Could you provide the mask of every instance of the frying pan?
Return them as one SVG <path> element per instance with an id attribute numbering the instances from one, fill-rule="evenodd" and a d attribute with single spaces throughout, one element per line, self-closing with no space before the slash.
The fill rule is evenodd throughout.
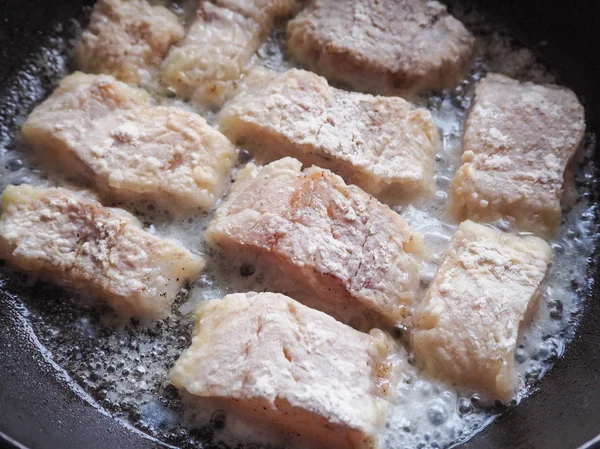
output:
<path id="1" fill-rule="evenodd" d="M 0 265 L 0 446 L 37 449 L 144 449 L 169 447 L 116 420 L 78 395 L 50 359 L 37 348 L 34 337 L 21 326 L 26 310 L 19 306 L 19 299 L 10 286 L 10 276 Z M 537 386 L 532 395 L 515 408 L 508 410 L 493 424 L 461 446 L 465 449 L 482 448 L 557 448 L 600 447 L 600 309 L 600 285 L 595 281 L 600 275 L 596 262 L 599 252 L 597 247 L 588 269 L 590 281 L 584 292 L 587 297 L 586 307 L 577 334 L 563 357 Z M 560 76 L 562 84 L 569 86 L 581 97 L 586 108 L 588 125 L 596 132 L 600 129 L 600 39 L 596 24 L 600 8 L 596 1 L 574 0 L 567 2 L 540 2 L 536 0 L 505 0 L 501 2 L 478 0 L 461 1 L 453 0 L 448 7 L 476 7 L 494 21 L 505 24 L 521 41 L 534 50 Z M 44 95 L 48 94 L 55 79 L 54 73 L 43 73 L 35 66 L 34 58 L 49 39 L 70 39 L 77 33 L 72 18 L 85 22 L 93 0 L 0 0 L 0 139 L 11 139 L 18 128 L 16 117 L 20 111 L 30 109 Z M 52 301 L 51 292 L 32 291 L 36 301 Z M 16 74 L 26 67 L 33 77 L 19 79 Z M 596 183 L 596 194 L 600 194 L 600 183 Z"/>

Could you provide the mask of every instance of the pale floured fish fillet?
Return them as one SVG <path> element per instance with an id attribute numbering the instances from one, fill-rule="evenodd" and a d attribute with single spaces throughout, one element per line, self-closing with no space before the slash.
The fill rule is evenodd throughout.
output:
<path id="1" fill-rule="evenodd" d="M 192 345 L 183 352 L 170 373 L 171 382 L 190 395 L 211 400 L 213 404 L 297 434 L 312 443 L 313 447 L 371 449 L 376 448 L 376 432 L 385 423 L 388 389 L 400 367 L 385 361 L 393 346 L 383 332 L 375 330 L 368 334 L 359 332 L 321 312 L 309 308 L 283 295 L 270 293 L 231 294 L 220 300 L 210 300 L 199 307 Z"/>
<path id="2" fill-rule="evenodd" d="M 204 265 L 203 259 L 193 254 L 177 242 L 159 237 L 143 230 L 136 218 L 121 209 L 107 208 L 88 196 L 62 188 L 36 187 L 25 185 L 7 187 L 2 196 L 2 214 L 0 218 L 0 257 L 15 268 L 74 289 L 91 293 L 106 301 L 114 310 L 123 315 L 147 319 L 163 318 L 170 313 L 170 306 L 186 282 L 198 276 Z"/>
<path id="3" fill-rule="evenodd" d="M 475 40 L 471 33 L 457 20 L 448 13 L 445 6 L 435 1 L 407 0 L 315 0 L 288 24 L 288 48 L 294 57 L 308 68 L 332 80 L 346 84 L 356 90 L 384 94 L 399 94 L 454 87 L 469 68 L 475 49 Z"/>
<path id="4" fill-rule="evenodd" d="M 345 91 L 329 86 L 325 79 L 307 71 L 293 69 L 281 74 L 255 68 L 246 78 L 245 85 L 240 88 L 240 93 L 227 103 L 219 115 L 220 130 L 232 140 L 251 150 L 259 158 L 269 161 L 286 156 L 295 157 L 307 166 L 314 165 L 329 169 L 339 175 L 349 184 L 356 184 L 367 192 L 389 202 L 399 202 L 432 192 L 435 154 L 438 147 L 438 133 L 430 113 L 424 109 L 412 109 L 408 102 L 399 97 L 384 97 Z"/>
<path id="5" fill-rule="evenodd" d="M 32 146 L 47 164 L 59 168 L 68 175 L 87 180 L 107 199 L 131 201 L 147 200 L 173 212 L 180 212 L 211 208 L 222 193 L 226 179 L 236 160 L 236 150 L 227 138 L 212 128 L 200 115 L 175 107 L 153 106 L 144 90 L 130 87 L 107 75 L 90 75 L 76 73 L 65 78 L 57 90 L 30 114 L 23 126 L 22 131 L 25 142 Z"/>
<path id="6" fill-rule="evenodd" d="M 185 32 L 176 15 L 163 6 L 152 6 L 145 0 L 98 0 L 95 5 L 88 25 L 75 49 L 75 58 L 79 69 L 86 72 L 110 74 L 121 80 L 129 83 L 138 84 L 151 82 L 158 72 L 161 64 L 170 47 L 183 38 Z"/>
<path id="7" fill-rule="evenodd" d="M 561 199 L 565 169 L 582 142 L 585 130 L 584 109 L 573 92 L 563 87 L 519 82 L 498 74 L 489 74 L 477 85 L 474 106 L 469 114 L 463 139 L 463 164 L 456 173 L 451 192 L 451 212 L 460 220 L 468 218 L 475 221 L 492 221 L 502 218 L 509 218 L 522 230 L 531 231 L 544 235 L 550 234 L 561 222 Z"/>
<path id="8" fill-rule="evenodd" d="M 260 168 L 251 163 L 240 171 L 227 200 L 216 212 L 206 232 L 207 242 L 238 264 L 253 263 L 270 273 L 278 272 L 277 279 L 265 286 L 272 290 L 288 293 L 293 283 L 299 285 L 299 291 L 290 294 L 310 306 L 326 312 L 343 321 L 361 327 L 379 323 L 408 326 L 419 284 L 420 257 L 422 249 L 420 237 L 412 232 L 402 217 L 357 187 L 346 185 L 341 178 L 326 170 L 314 167 L 302 171 L 300 162 L 292 158 L 285 158 Z"/>
<path id="9" fill-rule="evenodd" d="M 518 382 L 514 366 L 514 355 L 520 331 L 536 308 L 540 285 L 544 277 L 551 259 L 551 252 L 548 244 L 536 237 L 520 237 L 465 220 L 460 226 L 453 238 L 444 260 L 436 275 L 428 292 L 415 314 L 415 329 L 412 338 L 417 361 L 423 365 L 428 372 L 457 386 L 486 394 L 494 399 L 509 401 L 515 394 Z"/>
<path id="10" fill-rule="evenodd" d="M 275 21 L 278 17 L 290 14 L 294 7 L 296 0 L 276 0 L 272 1 L 260 0 L 243 1 L 237 0 L 200 1 L 195 18 L 184 39 L 179 45 L 171 49 L 163 65 L 162 82 L 179 96 L 204 106 L 218 108 L 230 96 L 243 73 L 250 67 L 252 57 L 261 43 L 269 34 Z"/>

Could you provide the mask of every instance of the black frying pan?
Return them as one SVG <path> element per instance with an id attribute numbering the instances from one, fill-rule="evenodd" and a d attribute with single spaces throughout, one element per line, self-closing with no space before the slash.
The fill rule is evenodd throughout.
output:
<path id="1" fill-rule="evenodd" d="M 0 266 L 0 446 L 39 449 L 140 449 L 168 447 L 124 425 L 81 399 L 36 348 L 33 336 L 23 332 L 20 323 L 24 313 L 6 275 Z M 585 293 L 588 297 L 587 306 L 575 339 L 569 346 L 565 355 L 539 384 L 537 390 L 517 407 L 504 413 L 496 422 L 462 446 L 466 449 L 479 448 L 576 448 L 587 443 L 589 447 L 600 447 L 600 381 L 600 285 L 593 282 Z M 575 0 L 557 3 L 529 0 L 493 2 L 469 0 L 491 18 L 504 23 L 526 44 L 534 49 L 560 75 L 562 83 L 572 88 L 582 98 L 588 114 L 588 125 L 597 132 L 600 128 L 600 32 L 600 8 L 594 0 Z M 51 37 L 70 38 L 77 32 L 70 19 L 86 20 L 92 0 L 0 0 L 0 139 L 11 139 L 19 125 L 15 121 L 16 114 L 24 108 L 28 111 L 39 99 L 31 95 L 30 81 L 16 78 L 16 74 L 29 64 L 31 73 L 40 80 L 47 95 L 56 80 L 52 73 L 40 73 L 33 62 L 40 47 Z M 600 273 L 595 262 L 599 253 L 598 247 L 589 268 L 590 279 L 597 279 Z M 31 292 L 37 301 L 51 301 L 51 292 Z M 450 8 L 460 2 L 452 0 Z"/>

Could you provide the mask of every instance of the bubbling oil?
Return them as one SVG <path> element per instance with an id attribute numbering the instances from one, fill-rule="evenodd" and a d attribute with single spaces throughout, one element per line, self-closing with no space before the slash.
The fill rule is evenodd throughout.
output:
<path id="1" fill-rule="evenodd" d="M 233 267 L 204 245 L 203 234 L 212 214 L 202 212 L 175 221 L 168 213 L 145 203 L 120 205 L 138 215 L 149 232 L 179 240 L 194 252 L 204 254 L 208 263 L 203 275 L 180 294 L 171 317 L 149 324 L 125 322 L 83 296 L 70 294 L 49 285 L 37 284 L 33 290 L 31 279 L 1 271 L 7 286 L 22 297 L 23 325 L 33 331 L 41 348 L 72 380 L 75 391 L 102 409 L 152 437 L 181 448 L 237 446 L 247 448 L 288 446 L 303 447 L 297 439 L 220 410 L 187 408 L 176 389 L 168 381 L 168 372 L 179 355 L 190 344 L 194 311 L 200 302 L 235 292 L 268 290 L 268 276 L 251 266 Z M 567 186 L 567 197 L 576 199 L 565 206 L 563 223 L 559 233 L 550 243 L 554 259 L 543 286 L 539 309 L 520 340 L 515 356 L 521 387 L 513 406 L 523 399 L 563 352 L 576 329 L 587 290 L 586 270 L 597 238 L 594 167 L 595 135 L 587 133 L 585 144 L 573 163 L 574 183 Z M 458 17 L 478 36 L 479 54 L 472 70 L 456 89 L 412 99 L 416 105 L 430 109 L 439 130 L 442 143 L 436 159 L 436 192 L 430 201 L 394 209 L 423 237 L 428 253 L 421 284 L 425 292 L 458 225 L 447 218 L 448 194 L 454 173 L 460 164 L 462 131 L 477 82 L 489 71 L 497 71 L 519 79 L 540 82 L 556 82 L 555 76 L 507 33 L 496 28 L 475 12 L 462 15 Z M 444 448 L 467 440 L 494 420 L 503 409 L 470 391 L 459 391 L 435 379 L 425 377 L 413 364 L 413 356 L 407 355 L 409 364 L 398 383 L 381 440 L 385 449 L 424 448 Z M 19 140 L 17 131 L 30 109 L 48 95 L 57 82 L 70 71 L 69 54 L 74 42 L 52 36 L 37 58 L 29 61 L 3 93 L 0 126 L 0 188 L 13 184 L 61 185 L 66 175 L 45 172 Z M 294 66 L 284 49 L 284 24 L 279 25 L 257 53 L 255 62 L 280 72 Z M 160 95 L 158 102 L 193 109 L 192 105 Z M 174 7 L 185 22 L 190 2 L 185 0 Z M 250 160 L 248 154 L 240 148 L 238 167 Z M 498 221 L 495 226 L 511 232 L 510 222 Z M 214 125 L 214 112 L 199 111 Z M 145 86 L 156 94 L 162 91 L 154 86 Z"/>

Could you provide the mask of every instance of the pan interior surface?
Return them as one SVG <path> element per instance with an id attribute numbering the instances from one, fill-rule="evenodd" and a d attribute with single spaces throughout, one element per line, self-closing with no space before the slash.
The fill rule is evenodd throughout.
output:
<path id="1" fill-rule="evenodd" d="M 257 288 L 262 280 L 242 278 L 236 273 L 223 273 L 215 261 L 179 308 L 180 315 L 159 322 L 151 328 L 117 321 L 109 312 L 99 311 L 79 297 L 1 268 L 0 354 L 6 362 L 0 370 L 0 431 L 28 447 L 201 447 L 217 447 L 222 436 L 223 415 L 186 416 L 178 394 L 165 380 L 170 365 L 188 344 L 191 333 L 190 310 L 201 300 L 219 297 L 228 292 Z M 579 445 L 600 431 L 599 423 L 592 423 L 588 416 L 600 416 L 599 356 L 600 334 L 592 322 L 600 316 L 598 301 L 590 301 L 584 315 L 584 299 L 594 295 L 595 266 L 592 262 L 596 244 L 596 146 L 592 115 L 583 152 L 575 163 L 576 183 L 581 200 L 567 212 L 566 221 L 573 220 L 553 244 L 555 269 L 562 273 L 557 285 L 548 287 L 568 286 L 561 301 L 547 301 L 539 313 L 554 317 L 551 334 L 538 335 L 530 347 L 523 341 L 523 373 L 530 376 L 530 386 L 525 390 L 523 403 L 506 410 L 479 402 L 477 397 L 451 397 L 455 408 L 444 409 L 444 390 L 435 384 L 425 384 L 414 395 L 428 394 L 439 400 L 445 418 L 442 426 L 427 421 L 430 407 L 424 409 L 422 423 L 426 430 L 402 429 L 403 411 L 398 411 L 399 420 L 388 433 L 392 447 L 434 447 L 469 438 L 464 447 L 563 447 Z M 18 128 L 30 110 L 50 93 L 60 79 L 71 70 L 69 55 L 74 39 L 88 16 L 90 5 L 74 1 L 58 6 L 43 0 L 33 15 L 26 6 L 10 2 L 0 10 L 9 25 L 0 33 L 6 64 L 0 71 L 1 187 L 26 182 L 53 182 L 19 144 Z M 433 110 L 449 154 L 459 142 L 461 129 L 457 126 L 470 106 L 474 83 L 488 70 L 514 70 L 513 77 L 533 77 L 540 82 L 567 79 L 557 64 L 558 73 L 550 72 L 517 42 L 462 5 L 455 5 L 455 12 L 475 32 L 486 38 L 485 52 L 494 57 L 481 58 L 468 80 L 455 91 L 429 97 L 423 104 Z M 160 231 L 186 240 L 201 233 L 209 216 L 171 228 L 153 211 L 142 208 L 136 211 Z M 286 65 L 279 28 L 259 52 L 266 64 L 278 69 Z M 425 229 L 437 211 L 406 211 L 412 227 Z M 451 179 L 456 163 L 450 156 L 440 163 L 440 176 Z M 575 339 L 545 381 L 535 383 L 565 351 L 566 343 Z M 470 438 L 503 411 L 496 424 Z M 590 94 L 592 113 L 599 108 Z M 453 419 L 462 419 L 460 427 L 451 425 Z M 445 239 L 454 229 L 449 229 L 438 238 Z M 236 425 L 235 418 L 227 417 L 229 426 Z M 204 424 L 190 427 L 190 419 Z M 574 331 L 581 321 L 577 337 Z M 241 423 L 238 432 L 246 431 Z"/>

